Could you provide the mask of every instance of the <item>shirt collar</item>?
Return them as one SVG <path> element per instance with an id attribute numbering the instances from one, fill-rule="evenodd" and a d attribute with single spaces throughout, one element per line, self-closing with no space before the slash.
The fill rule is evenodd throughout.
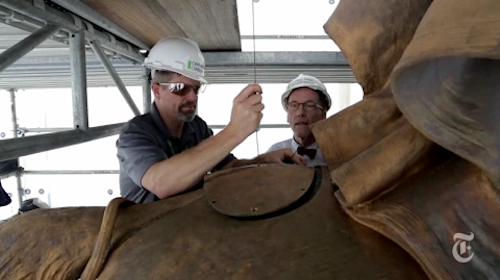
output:
<path id="1" fill-rule="evenodd" d="M 292 147 L 293 151 L 296 151 L 297 149 L 300 145 L 295 139 L 296 138 L 292 137 Z M 311 149 L 317 149 L 319 148 L 319 144 L 318 146 L 317 142 L 315 142 L 313 143 L 307 147 L 304 148 Z"/>
<path id="2" fill-rule="evenodd" d="M 172 138 L 174 137 L 168 129 L 163 120 L 156 106 L 155 102 L 153 102 L 151 106 L 150 114 L 152 118 L 154 123 L 164 136 L 168 138 Z M 191 122 L 185 122 L 183 126 L 183 130 L 182 135 L 181 137 L 183 141 L 187 139 L 191 134 L 195 133 L 195 130 Z"/>

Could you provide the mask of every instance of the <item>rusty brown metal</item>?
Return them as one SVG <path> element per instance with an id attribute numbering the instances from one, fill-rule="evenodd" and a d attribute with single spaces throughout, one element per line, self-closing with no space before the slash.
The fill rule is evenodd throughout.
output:
<path id="1" fill-rule="evenodd" d="M 449 1 L 435 0 L 426 14 L 405 53 L 395 68 L 391 81 L 395 99 L 399 107 L 413 126 L 433 141 L 475 164 L 486 172 L 491 180 L 498 186 L 500 185 L 500 128 L 498 121 L 500 114 L 500 84 L 498 78 L 500 74 L 500 51 L 499 44 L 500 36 L 497 31 L 500 27 L 498 16 L 500 12 L 500 2 L 492 0 L 471 1 Z"/>
<path id="2" fill-rule="evenodd" d="M 413 256 L 431 279 L 498 279 L 500 275 L 498 268 L 500 264 L 500 220 L 497 215 L 500 210 L 500 194 L 483 171 L 472 164 L 448 152 L 442 159 L 436 168 L 429 168 L 397 183 L 398 187 L 375 200 L 353 207 L 344 208 L 351 217 L 363 224 L 378 231 L 393 240 Z M 470 236 L 472 240 L 456 238 L 457 233 Z M 458 245 L 464 241 L 466 250 L 462 255 Z"/>
<path id="3" fill-rule="evenodd" d="M 371 1 L 352 0 L 342 2 L 324 27 L 345 53 L 367 96 L 360 102 L 311 127 L 329 168 L 309 168 L 291 165 L 260 165 L 228 170 L 208 176 L 205 188 L 152 203 L 116 208 L 117 200 L 104 212 L 104 207 L 91 207 L 37 210 L 14 218 L 0 226 L 0 279 L 76 279 L 88 264 L 90 278 L 109 279 L 432 279 L 500 279 L 500 217 L 499 163 L 500 131 L 496 123 L 500 101 L 497 77 L 500 73 L 498 37 L 500 4 L 492 0 L 461 1 L 435 0 Z M 469 252 L 467 259 L 460 255 Z"/>
<path id="4" fill-rule="evenodd" d="M 349 107 L 327 119 L 316 123 L 311 126 L 311 130 L 319 144 L 327 162 L 330 171 L 334 170 L 345 163 L 369 148 L 403 125 L 406 121 L 394 101 L 390 87 L 384 87 L 384 89 L 364 98 L 363 100 Z"/>
<path id="5" fill-rule="evenodd" d="M 433 0 L 372 0 L 368 1 L 360 0 L 342 0 L 324 26 L 325 31 L 341 50 L 346 57 L 358 82 L 363 88 L 365 95 L 369 95 L 378 91 L 387 83 L 394 67 L 398 62 L 410 41 L 432 1 Z"/>
<path id="6" fill-rule="evenodd" d="M 221 171 L 208 176 L 205 180 L 204 189 L 205 197 L 210 206 L 217 211 L 229 216 L 243 218 L 264 216 L 272 214 L 278 211 L 282 211 L 295 204 L 309 191 L 314 184 L 315 178 L 313 168 L 306 168 L 296 165 L 290 165 L 262 164 L 257 166 L 252 165 Z"/>
<path id="7" fill-rule="evenodd" d="M 328 169 L 315 169 L 320 178 L 308 200 L 292 210 L 269 218 L 252 220 L 235 219 L 213 210 L 203 197 L 203 189 L 152 203 L 133 205 L 119 209 L 112 237 L 108 245 L 111 250 L 98 279 L 399 279 L 427 279 L 426 275 L 415 261 L 400 247 L 380 234 L 354 221 L 345 213 L 334 196 Z M 0 226 L 0 279 L 36 278 L 41 279 L 77 279 L 90 256 L 99 231 L 103 207 L 83 207 L 31 211 Z M 296 167 L 291 167 L 284 173 L 292 178 L 297 171 Z M 289 188 L 289 184 L 281 184 L 274 187 Z M 227 181 L 224 175 L 213 180 Z M 265 173 L 258 171 L 256 177 Z M 235 174 L 226 173 L 229 177 Z"/>
<path id="8" fill-rule="evenodd" d="M 374 231 L 351 220 L 341 209 L 333 194 L 333 190 L 326 169 L 321 169 L 321 184 L 316 187 L 315 194 L 308 202 L 285 214 L 266 219 L 248 220 L 234 219 L 215 211 L 203 199 L 173 212 L 160 221 L 133 235 L 112 253 L 99 279 L 235 279 L 426 279 L 425 274 L 411 258 L 395 244 L 385 239 Z M 293 176 L 290 172 L 296 172 L 296 168 L 290 168 L 286 174 Z M 225 177 L 221 176 L 218 180 L 225 182 Z M 145 258 L 137 258 L 137 256 L 152 256 Z M 282 188 L 290 187 L 283 184 Z"/>
<path id="9" fill-rule="evenodd" d="M 403 115 L 397 119 L 380 116 L 394 116 L 390 96 L 380 98 L 384 91 L 380 91 L 325 121 L 314 124 L 312 131 L 328 162 L 332 181 L 339 187 L 335 195 L 346 212 L 356 221 L 377 231 L 395 242 L 411 254 L 431 279 L 495 279 L 500 277 L 500 218 L 495 213 L 500 212 L 500 192 L 485 171 L 431 141 L 410 124 Z M 457 233 L 473 237 L 470 243 L 472 251 L 465 246 L 465 252 L 474 255 L 470 260 L 460 254 L 455 244 L 467 241 L 454 238 Z M 460 263 L 464 258 L 469 262 Z M 460 255 L 455 259 L 454 254 Z"/>

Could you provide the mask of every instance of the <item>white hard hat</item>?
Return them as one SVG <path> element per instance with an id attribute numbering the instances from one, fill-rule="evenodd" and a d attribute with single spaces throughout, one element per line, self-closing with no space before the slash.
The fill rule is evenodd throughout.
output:
<path id="1" fill-rule="evenodd" d="M 312 76 L 305 75 L 301 73 L 297 78 L 293 79 L 288 85 L 286 91 L 281 98 L 283 108 L 286 110 L 287 100 L 293 90 L 306 87 L 311 89 L 317 91 L 321 92 L 324 96 L 327 104 L 325 110 L 328 111 L 331 106 L 331 99 L 323 83 L 318 79 Z"/>
<path id="2" fill-rule="evenodd" d="M 205 65 L 205 60 L 198 45 L 195 41 L 181 37 L 170 37 L 162 39 L 156 43 L 150 51 L 148 57 L 146 57 L 143 66 L 152 69 L 153 74 L 155 70 L 162 70 L 175 72 L 205 84 L 208 82 L 204 79 Z"/>

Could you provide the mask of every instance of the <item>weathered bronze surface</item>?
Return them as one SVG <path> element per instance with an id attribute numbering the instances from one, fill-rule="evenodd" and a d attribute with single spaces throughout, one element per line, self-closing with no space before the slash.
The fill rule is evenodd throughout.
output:
<path id="1" fill-rule="evenodd" d="M 333 188 L 326 168 L 314 170 L 306 167 L 289 166 L 280 170 L 291 177 L 301 168 L 315 178 L 311 189 L 294 209 L 273 217 L 248 220 L 233 218 L 214 210 L 206 201 L 201 190 L 158 202 L 119 208 L 110 244 L 104 244 L 111 249 L 98 279 L 428 279 L 420 267 L 406 252 L 394 243 L 376 232 L 354 221 L 344 212 L 333 194 Z M 37 210 L 16 218 L 0 227 L 0 279 L 74 279 L 79 276 L 90 256 L 100 227 L 99 222 L 104 208 L 69 208 L 65 209 Z M 273 188 L 287 188 L 290 186 L 278 183 Z M 228 182 L 223 176 L 217 176 L 221 182 Z M 264 174 L 256 170 L 255 174 Z"/>
<path id="2" fill-rule="evenodd" d="M 311 168 L 288 165 L 264 165 L 233 169 L 208 175 L 206 188 L 153 203 L 134 205 L 119 199 L 112 201 L 108 207 L 81 207 L 32 211 L 0 225 L 0 279 L 112 279 L 500 279 L 500 171 L 499 84 L 500 2 L 492 0 L 461 1 L 439 0 L 342 0 L 324 29 L 343 51 L 366 95 L 362 101 L 311 127 L 329 168 Z M 457 251 L 459 247 L 470 256 L 466 263 L 459 262 L 463 256 Z M 460 240 L 465 235 L 473 236 L 473 240 Z"/>
<path id="3" fill-rule="evenodd" d="M 284 165 L 265 164 L 256 166 L 246 166 L 239 168 L 217 172 L 208 176 L 205 180 L 204 190 L 207 202 L 216 210 L 226 215 L 233 217 L 246 218 L 267 216 L 287 211 L 299 202 L 309 191 L 313 186 L 316 180 L 321 178 L 315 178 L 313 169 L 303 168 L 297 165 Z"/>

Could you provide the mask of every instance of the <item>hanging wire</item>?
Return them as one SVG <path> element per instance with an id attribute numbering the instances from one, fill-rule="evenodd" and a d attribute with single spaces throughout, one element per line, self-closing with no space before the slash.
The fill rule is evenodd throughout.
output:
<path id="1" fill-rule="evenodd" d="M 251 0 L 252 2 L 252 25 L 253 32 L 252 30 L 253 42 L 253 56 L 254 80 L 254 84 L 257 84 L 256 67 L 256 57 L 255 38 L 255 27 L 254 8 L 254 2 L 259 1 L 257 0 Z M 259 141 L 258 136 L 259 126 L 255 132 L 256 138 L 257 155 L 260 155 L 259 146 Z"/>

